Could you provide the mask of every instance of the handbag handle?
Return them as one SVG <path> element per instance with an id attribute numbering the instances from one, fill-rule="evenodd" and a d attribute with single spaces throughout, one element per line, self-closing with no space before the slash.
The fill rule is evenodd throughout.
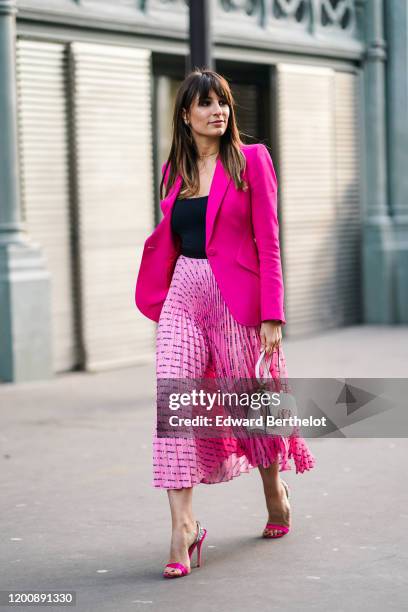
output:
<path id="1" fill-rule="evenodd" d="M 270 367 L 272 363 L 273 353 L 270 355 L 269 362 L 265 359 L 266 367 L 266 374 L 262 378 L 260 372 L 260 367 L 262 362 L 266 355 L 266 350 L 264 349 L 260 352 L 260 356 L 255 366 L 255 373 L 256 377 L 259 382 L 266 378 L 269 379 L 273 378 L 273 377 L 270 371 Z M 279 378 L 280 376 L 280 362 L 279 347 L 278 350 L 278 362 Z"/>

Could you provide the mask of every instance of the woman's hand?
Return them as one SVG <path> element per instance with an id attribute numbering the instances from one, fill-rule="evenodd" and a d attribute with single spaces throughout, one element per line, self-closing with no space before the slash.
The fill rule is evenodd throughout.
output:
<path id="1" fill-rule="evenodd" d="M 273 350 L 281 345 L 282 338 L 281 321 L 273 320 L 266 320 L 261 323 L 260 334 L 262 346 L 261 347 L 261 351 L 265 349 L 267 354 L 272 354 Z"/>

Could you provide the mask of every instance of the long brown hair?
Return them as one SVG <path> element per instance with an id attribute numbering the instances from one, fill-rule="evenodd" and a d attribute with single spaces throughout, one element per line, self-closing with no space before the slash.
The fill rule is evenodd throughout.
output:
<path id="1" fill-rule="evenodd" d="M 172 125 L 173 131 L 171 148 L 160 185 L 160 199 L 163 199 L 163 192 L 164 178 L 170 163 L 170 170 L 165 193 L 166 197 L 179 173 L 183 177 L 185 191 L 194 195 L 199 191 L 198 151 L 190 127 L 183 121 L 183 108 L 188 112 L 197 95 L 199 101 L 205 100 L 209 95 L 210 90 L 214 90 L 218 97 L 225 99 L 230 110 L 227 128 L 220 140 L 220 158 L 224 168 L 235 183 L 236 188 L 246 190 L 248 186 L 241 176 L 241 174 L 245 167 L 245 157 L 239 148 L 242 144 L 235 116 L 235 102 L 227 80 L 222 76 L 213 70 L 197 68 L 188 74 L 178 89 L 175 102 Z"/>

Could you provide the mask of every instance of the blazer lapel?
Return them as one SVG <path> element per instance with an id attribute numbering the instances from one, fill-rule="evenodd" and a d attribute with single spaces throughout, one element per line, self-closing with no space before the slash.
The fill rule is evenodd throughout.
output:
<path id="1" fill-rule="evenodd" d="M 214 227 L 217 214 L 231 179 L 225 171 L 220 158 L 218 156 L 213 178 L 210 188 L 207 204 L 206 223 L 206 248 L 209 245 Z"/>

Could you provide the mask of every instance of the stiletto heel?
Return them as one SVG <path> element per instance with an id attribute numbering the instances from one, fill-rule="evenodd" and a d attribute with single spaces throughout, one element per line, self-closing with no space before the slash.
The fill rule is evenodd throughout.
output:
<path id="1" fill-rule="evenodd" d="M 197 525 L 197 534 L 196 538 L 189 548 L 188 551 L 188 556 L 191 558 L 196 548 L 197 548 L 197 563 L 196 567 L 200 567 L 201 563 L 201 548 L 207 534 L 207 530 L 202 527 L 200 521 L 196 521 Z"/>
<path id="2" fill-rule="evenodd" d="M 207 530 L 201 527 L 200 521 L 196 521 L 197 527 L 197 534 L 195 539 L 188 549 L 188 554 L 191 561 L 191 559 L 195 549 L 197 548 L 197 563 L 196 567 L 200 567 L 201 563 L 201 550 L 203 542 L 207 534 Z M 169 574 L 163 573 L 163 577 L 168 578 L 177 578 L 185 576 L 189 574 L 191 570 L 189 571 L 184 565 L 180 563 L 175 562 L 173 563 L 169 563 L 165 566 L 165 570 L 168 567 L 178 569 L 182 572 L 179 574 Z"/>
<path id="3" fill-rule="evenodd" d="M 197 547 L 197 563 L 196 567 L 200 567 L 201 563 L 201 551 L 202 545 L 207 534 L 207 530 L 201 527 L 200 521 L 196 521 L 197 525 L 197 534 L 195 542 L 190 546 L 188 551 L 190 559 L 191 559 L 193 553 Z"/>
<path id="4" fill-rule="evenodd" d="M 201 549 L 203 541 L 202 539 L 201 541 L 197 546 L 197 567 L 200 567 L 201 565 Z"/>

